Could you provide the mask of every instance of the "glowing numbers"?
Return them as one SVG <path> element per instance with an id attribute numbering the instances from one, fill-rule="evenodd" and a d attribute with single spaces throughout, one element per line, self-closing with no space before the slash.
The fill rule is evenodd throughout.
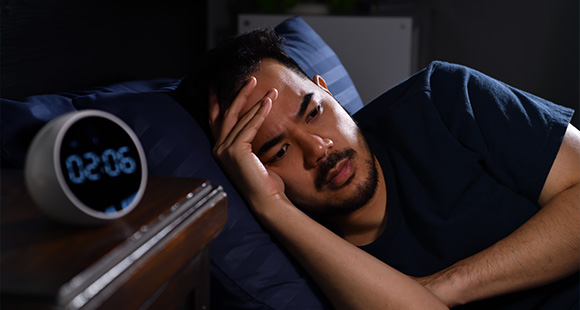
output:
<path id="1" fill-rule="evenodd" d="M 87 152 L 81 155 L 77 154 L 73 154 L 67 157 L 65 163 L 70 181 L 75 184 L 83 184 L 86 180 L 93 181 L 100 180 L 102 176 L 107 176 L 112 178 L 120 176 L 122 174 L 133 174 L 137 169 L 137 164 L 134 158 L 128 155 L 129 150 L 129 146 L 124 146 L 116 150 L 111 148 L 104 150 L 100 156 L 93 152 Z"/>

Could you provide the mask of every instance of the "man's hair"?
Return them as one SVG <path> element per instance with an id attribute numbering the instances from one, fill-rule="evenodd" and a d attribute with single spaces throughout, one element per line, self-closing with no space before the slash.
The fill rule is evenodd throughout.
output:
<path id="1" fill-rule="evenodd" d="M 265 28 L 232 37 L 207 53 L 180 84 L 174 93 L 176 99 L 198 122 L 210 138 L 211 136 L 208 123 L 208 103 L 210 92 L 215 92 L 222 111 L 226 109 L 233 101 L 250 76 L 259 69 L 261 61 L 266 58 L 274 59 L 291 70 L 308 79 L 307 75 L 294 60 L 287 55 L 283 48 L 284 42 L 283 38 L 279 36 L 270 28 Z"/>

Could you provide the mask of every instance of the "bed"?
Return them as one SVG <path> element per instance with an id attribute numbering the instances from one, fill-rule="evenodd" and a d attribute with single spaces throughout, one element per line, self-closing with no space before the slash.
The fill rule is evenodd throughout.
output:
<path id="1" fill-rule="evenodd" d="M 36 132 L 51 119 L 71 111 L 89 109 L 104 110 L 120 117 L 136 132 L 145 150 L 150 175 L 201 178 L 223 186 L 228 195 L 228 223 L 211 245 L 211 309 L 321 309 L 330 308 L 328 301 L 307 275 L 279 244 L 265 231 L 253 216 L 236 190 L 211 156 L 209 141 L 195 120 L 173 99 L 172 92 L 180 82 L 182 71 L 162 72 L 155 76 L 155 72 L 164 71 L 151 65 L 150 72 L 143 68 L 139 79 L 119 80 L 124 76 L 120 70 L 134 71 L 134 67 L 121 68 L 116 64 L 107 84 L 107 70 L 99 70 L 92 57 L 64 54 L 79 63 L 85 57 L 86 67 L 83 84 L 77 82 L 81 77 L 70 76 L 74 72 L 68 69 L 57 70 L 43 63 L 38 73 L 43 79 L 4 72 L 0 111 L 2 168 L 23 168 L 27 149 Z M 348 74 L 333 51 L 315 31 L 300 17 L 293 17 L 281 23 L 275 30 L 287 40 L 287 51 L 309 75 L 321 74 L 329 84 L 329 90 L 348 89 L 337 98 L 350 113 L 356 112 L 363 104 Z M 12 52 L 7 41 L 3 40 L 3 57 Z M 18 71 L 18 66 L 4 62 L 2 67 Z M 59 33 L 57 39 L 66 42 L 66 34 Z M 187 56 L 176 59 L 187 66 Z M 181 40 L 186 34 L 171 36 L 175 40 Z M 171 42 L 172 46 L 189 43 Z M 26 59 L 19 59 L 20 64 L 26 63 Z M 75 15 L 78 23 L 83 19 Z"/>

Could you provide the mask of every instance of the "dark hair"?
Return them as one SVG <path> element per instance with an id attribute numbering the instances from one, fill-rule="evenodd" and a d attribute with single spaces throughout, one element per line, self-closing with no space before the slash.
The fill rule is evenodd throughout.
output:
<path id="1" fill-rule="evenodd" d="M 207 53 L 180 84 L 174 93 L 176 99 L 198 122 L 211 138 L 208 122 L 208 99 L 211 91 L 215 91 L 219 103 L 222 110 L 229 106 L 246 82 L 251 74 L 258 70 L 262 59 L 272 58 L 298 74 L 308 78 L 306 74 L 294 60 L 287 55 L 283 48 L 284 42 L 283 38 L 279 36 L 270 28 L 265 28 L 232 37 Z"/>

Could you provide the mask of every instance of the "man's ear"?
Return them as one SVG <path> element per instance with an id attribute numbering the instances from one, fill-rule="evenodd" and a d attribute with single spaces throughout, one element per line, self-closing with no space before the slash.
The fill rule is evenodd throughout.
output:
<path id="1" fill-rule="evenodd" d="M 319 75 L 315 75 L 313 78 L 313 80 L 316 84 L 322 88 L 329 94 L 332 96 L 332 95 L 327 86 L 327 84 L 325 80 Z"/>

